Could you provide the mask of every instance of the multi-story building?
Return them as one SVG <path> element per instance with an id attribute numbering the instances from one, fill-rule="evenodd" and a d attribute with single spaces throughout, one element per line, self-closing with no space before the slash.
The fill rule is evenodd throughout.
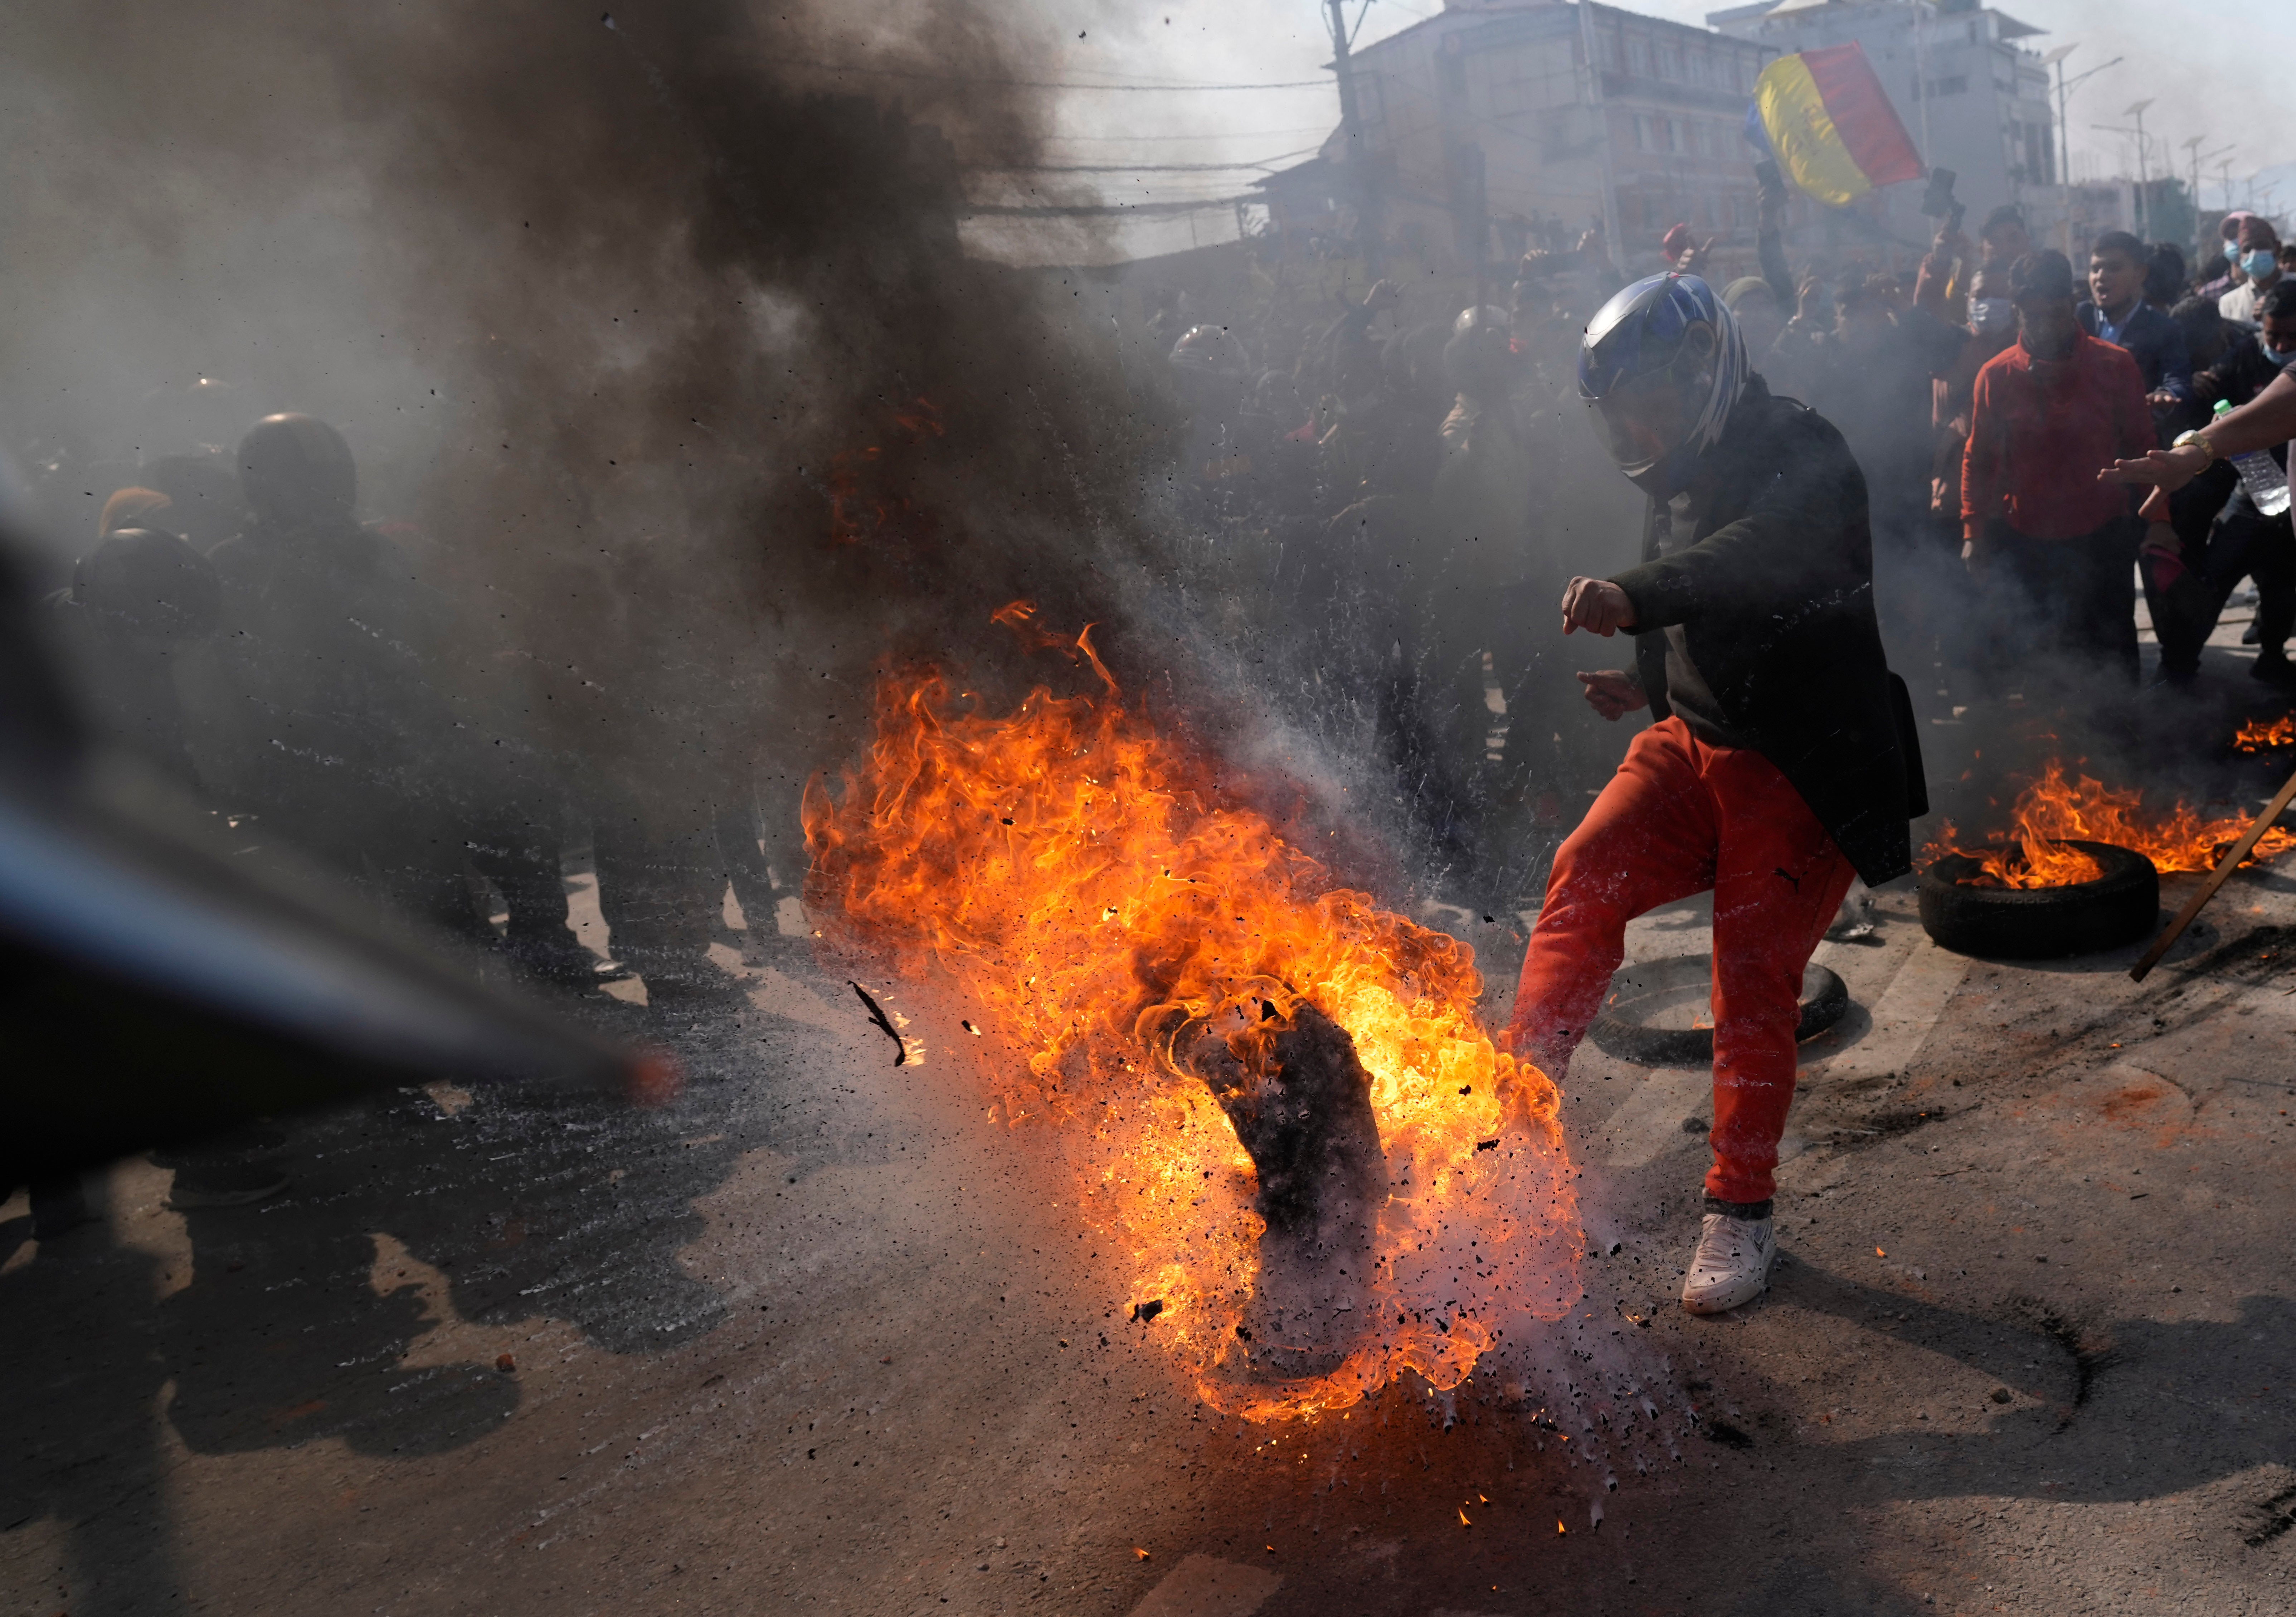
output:
<path id="1" fill-rule="evenodd" d="M 1260 183 L 1279 229 L 1331 227 L 1357 193 L 1346 167 L 1365 180 L 1380 236 L 1443 271 L 1468 273 L 1508 263 L 1527 246 L 1570 246 L 1590 224 L 1614 229 L 1613 253 L 1627 268 L 1651 266 L 1663 233 L 1677 221 L 1719 238 L 1725 260 L 1751 260 L 1756 185 L 1742 124 L 1757 75 L 1777 47 L 1580 0 L 1447 0 L 1443 12 L 1360 50 L 1349 62 L 1361 137 L 1337 129 L 1314 160 Z"/>
<path id="2" fill-rule="evenodd" d="M 1956 195 L 1978 218 L 2002 202 L 2024 206 L 2037 240 L 2051 240 L 2066 202 L 2048 73 L 2038 54 L 2021 43 L 2044 32 L 1971 0 L 1761 0 L 1709 14 L 1709 22 L 1726 34 L 1789 53 L 1854 41 L 1860 45 L 1926 163 L 1956 172 Z M 1904 244 L 1924 242 L 1935 226 L 1918 213 L 1923 187 L 1901 185 L 1878 194 L 1869 214 L 1879 226 Z"/>

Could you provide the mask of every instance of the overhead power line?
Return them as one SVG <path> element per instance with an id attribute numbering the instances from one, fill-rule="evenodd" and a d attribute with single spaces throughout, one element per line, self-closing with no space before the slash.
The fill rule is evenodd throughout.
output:
<path id="1" fill-rule="evenodd" d="M 1231 196 L 1166 202 L 1060 205 L 975 205 L 962 209 L 965 215 L 1037 218 L 1168 215 L 1232 207 L 1238 203 L 1257 202 L 1265 199 L 1250 196 Z"/>
<path id="2" fill-rule="evenodd" d="M 1260 160 L 1244 161 L 1160 164 L 1101 164 L 1070 165 L 1040 164 L 981 166 L 976 172 L 1072 174 L 1137 174 L 1217 172 L 1269 168 L 1280 162 L 1318 149 L 1308 148 Z"/>
<path id="3" fill-rule="evenodd" d="M 1328 131 L 1332 126 L 1328 122 L 1281 129 L 1248 131 L 1201 130 L 1185 133 L 1141 135 L 1095 135 L 1052 134 L 1042 137 L 1049 144 L 1144 144 L 1178 141 L 1243 140 L 1281 137 Z"/>
<path id="4" fill-rule="evenodd" d="M 1254 83 L 1203 83 L 1144 81 L 1089 82 L 1080 81 L 1049 81 L 947 74 L 914 70 L 783 58 L 787 64 L 834 73 L 883 77 L 949 84 L 1032 89 L 1127 92 L 1191 92 L 1258 91 L 1298 88 L 1329 88 L 1330 79 Z"/>

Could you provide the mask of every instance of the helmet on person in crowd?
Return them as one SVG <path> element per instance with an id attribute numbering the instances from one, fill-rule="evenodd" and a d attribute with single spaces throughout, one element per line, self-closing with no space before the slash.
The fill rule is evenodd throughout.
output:
<path id="1" fill-rule="evenodd" d="M 348 445 L 334 427 L 307 415 L 289 412 L 263 418 L 242 439 L 237 455 L 242 488 L 250 509 L 264 521 L 291 525 L 348 521 L 356 499 L 356 466 Z"/>
<path id="2" fill-rule="evenodd" d="M 1578 373 L 1579 394 L 1595 414 L 1606 447 L 1628 479 L 1655 497 L 1669 498 L 1688 485 L 1700 457 L 1720 438 L 1752 372 L 1742 334 L 1734 316 L 1705 281 L 1694 275 L 1663 274 L 1636 282 L 1612 297 L 1594 316 L 1582 341 Z"/>
<path id="3" fill-rule="evenodd" d="M 1174 346 L 1168 358 L 1175 370 L 1191 376 L 1230 382 L 1240 385 L 1249 381 L 1253 372 L 1241 341 L 1224 327 L 1211 324 L 1197 324 L 1184 333 Z"/>
<path id="4" fill-rule="evenodd" d="M 1443 353 L 1444 375 L 1453 389 L 1461 393 L 1488 398 L 1505 391 L 1515 366 L 1510 321 L 1505 312 L 1489 305 L 1465 309 L 1456 320 Z"/>
<path id="5" fill-rule="evenodd" d="M 221 614 L 220 586 L 213 566 L 180 537 L 160 529 L 131 525 L 112 529 L 73 568 L 71 601 L 115 630 L 152 641 L 171 643 L 201 638 L 213 632 Z"/>

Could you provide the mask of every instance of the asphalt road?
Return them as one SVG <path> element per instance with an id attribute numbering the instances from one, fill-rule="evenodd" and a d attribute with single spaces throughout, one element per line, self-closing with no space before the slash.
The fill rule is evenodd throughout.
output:
<path id="1" fill-rule="evenodd" d="M 637 1112 L 526 1089 L 416 1092 L 283 1126 L 287 1192 L 242 1209 L 169 1211 L 169 1170 L 135 1160 L 102 1182 L 99 1223 L 39 1244 L 20 1196 L 0 1211 L 0 1617 L 171 1613 L 478 1614 L 1034 1612 L 1180 1617 L 1570 1613 L 2280 1613 L 2296 1608 L 2296 1281 L 2285 1252 L 2296 1207 L 2296 879 L 2243 874 L 2144 987 L 2125 976 L 2136 949 L 2030 967 L 1964 961 L 1926 943 L 1906 890 L 1880 893 L 1872 940 L 1824 947 L 1856 1003 L 1837 1031 L 1808 1046 L 1778 1200 L 1784 1263 L 1767 1298 L 1726 1318 L 1693 1320 L 1673 1304 L 1695 1224 L 1707 1079 L 1580 1053 L 1565 1087 L 1587 1235 L 1580 1307 L 1447 1395 L 1402 1383 L 1349 1412 L 1267 1428 L 1218 1416 L 1182 1385 L 1033 1137 L 988 1120 L 958 997 L 871 978 L 919 1059 L 901 1064 L 836 967 L 783 944 L 729 967 L 724 1003 L 664 1034 L 640 1006 L 595 995 L 569 1012 L 674 1047 L 692 1081 L 674 1105 Z M 1938 711 L 1931 776 L 1948 811 L 1980 806 L 1951 766 L 1997 741 Z M 1633 958 L 1702 950 L 1695 904 L 1636 923 Z M 1504 923 L 1482 934 L 1503 1019 L 1513 938 Z M 2169 716 L 2199 756 L 2218 757 L 2227 721 Z M 2278 764 L 2209 765 L 2247 793 Z"/>
<path id="2" fill-rule="evenodd" d="M 2117 954 L 2030 969 L 1937 958 L 1900 892 L 1881 894 L 1875 941 L 1826 947 L 1863 1009 L 1809 1050 L 1779 1202 L 1786 1263 L 1767 1299 L 1723 1320 L 1691 1320 L 1671 1304 L 1694 1221 L 1704 1079 L 1581 1055 L 1565 1109 L 1587 1211 L 1587 1300 L 1549 1343 L 1442 1398 L 1401 1384 L 1346 1415 L 1266 1429 L 1217 1416 L 1181 1388 L 1028 1141 L 981 1115 L 953 1002 L 887 986 L 921 1062 L 903 1064 L 842 981 L 794 958 L 744 968 L 725 1006 L 674 1035 L 694 1081 L 667 1111 L 610 1111 L 534 1092 L 420 1093 L 289 1128 L 290 1191 L 251 1208 L 167 1211 L 168 1170 L 137 1161 L 109 1176 L 102 1223 L 41 1245 L 19 1200 L 0 1211 L 0 1321 L 11 1386 L 0 1451 L 0 1610 L 13 1613 L 994 1612 L 1267 1613 L 2284 1611 L 2296 1605 L 2296 1310 L 2284 1251 L 2296 1134 L 2288 1050 L 2296 882 L 2240 877 L 2202 934 L 2139 989 Z M 1638 956 L 1698 946 L 1695 907 L 1638 924 Z M 597 1000 L 585 1013 L 642 1032 L 643 1012 Z"/>

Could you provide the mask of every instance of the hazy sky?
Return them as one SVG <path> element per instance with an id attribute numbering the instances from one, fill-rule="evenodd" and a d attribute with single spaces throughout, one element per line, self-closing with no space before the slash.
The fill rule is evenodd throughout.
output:
<path id="1" fill-rule="evenodd" d="M 1055 162 L 1081 166 L 1160 165 L 1165 171 L 1072 176 L 1101 186 L 1108 199 L 1159 201 L 1237 195 L 1260 170 L 1171 171 L 1169 165 L 1297 160 L 1336 123 L 1336 96 L 1324 70 L 1332 53 L 1323 0 L 1174 0 L 1169 4 L 1078 0 L 1037 0 L 1035 25 L 1057 32 L 1062 78 L 1095 82 L 1252 83 L 1315 80 L 1304 88 L 1223 92 L 1064 91 Z M 2071 93 L 2071 148 L 2083 173 L 2135 172 L 2135 142 L 2090 127 L 2126 124 L 2128 105 L 2150 97 L 2144 118 L 2158 166 L 2164 140 L 2180 174 L 2189 171 L 2188 138 L 2204 136 L 2203 154 L 2226 145 L 2238 197 L 2249 175 L 2296 160 L 2296 6 L 2288 0 L 2213 0 L 2204 6 L 2177 0 L 2011 0 L 2000 9 L 2048 34 L 2028 42 L 2038 50 L 2078 41 L 2066 66 L 2073 75 L 2123 57 Z M 1439 0 L 1370 0 L 1357 43 L 1361 45 L 1439 11 Z M 1715 0 L 1647 0 L 1635 9 L 1699 24 Z M 1185 220 L 1168 226 L 1160 247 L 1188 245 Z M 2220 193 L 2212 162 L 2204 176 L 2202 201 L 2214 206 Z M 2278 212 L 2296 209 L 2296 183 L 2276 200 Z M 1199 219 L 1204 240 L 1213 239 L 1218 220 Z M 1347 0 L 1352 23 L 1363 0 Z"/>

